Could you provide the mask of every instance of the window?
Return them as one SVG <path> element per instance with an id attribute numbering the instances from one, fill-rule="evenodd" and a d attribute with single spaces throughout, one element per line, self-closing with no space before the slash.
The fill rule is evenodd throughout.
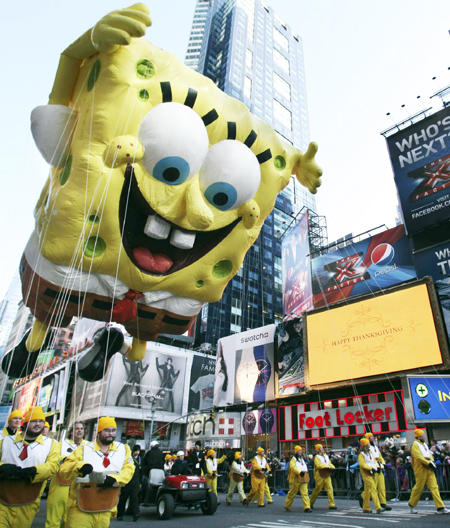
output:
<path id="1" fill-rule="evenodd" d="M 290 71 L 289 62 L 282 54 L 275 49 L 273 51 L 273 59 L 276 66 L 278 67 L 282 70 L 289 74 Z"/>
<path id="2" fill-rule="evenodd" d="M 245 76 L 244 85 L 244 97 L 248 99 L 251 99 L 252 91 L 252 81 L 249 77 Z"/>
<path id="3" fill-rule="evenodd" d="M 249 70 L 253 70 L 253 52 L 249 49 L 247 49 L 246 52 L 246 68 Z"/>
<path id="4" fill-rule="evenodd" d="M 274 83 L 274 88 L 277 93 L 289 101 L 291 100 L 291 91 L 289 83 L 288 83 L 277 74 L 275 72 L 273 77 Z"/>
<path id="5" fill-rule="evenodd" d="M 279 31 L 274 27 L 273 35 L 274 37 L 274 41 L 278 44 L 281 49 L 285 51 L 289 51 L 289 43 L 287 38 Z"/>
<path id="6" fill-rule="evenodd" d="M 292 114 L 288 109 L 275 99 L 274 98 L 273 105 L 274 115 L 276 120 L 283 126 L 288 129 L 292 131 Z"/>

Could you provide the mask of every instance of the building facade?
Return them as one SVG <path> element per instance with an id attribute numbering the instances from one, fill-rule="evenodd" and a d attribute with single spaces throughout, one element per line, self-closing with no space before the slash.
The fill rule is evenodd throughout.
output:
<path id="1" fill-rule="evenodd" d="M 295 145 L 305 152 L 309 143 L 309 126 L 302 41 L 289 26 L 280 20 L 271 8 L 259 0 L 197 0 L 186 56 L 185 63 L 211 79 L 225 92 L 245 103 L 252 113 L 272 126 L 283 140 Z M 292 177 L 290 184 L 277 198 L 274 210 L 266 220 L 259 237 L 246 256 L 243 267 L 227 287 L 222 298 L 219 302 L 205 306 L 198 320 L 196 338 L 196 344 L 210 343 L 213 347 L 220 337 L 282 320 L 281 239 L 298 212 L 305 207 L 315 212 L 316 206 L 314 197 Z"/>

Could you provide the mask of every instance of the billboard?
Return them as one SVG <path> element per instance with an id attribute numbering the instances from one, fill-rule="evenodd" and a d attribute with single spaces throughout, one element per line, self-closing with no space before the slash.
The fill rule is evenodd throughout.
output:
<path id="1" fill-rule="evenodd" d="M 295 318 L 284 322 L 278 325 L 276 329 L 276 358 L 278 373 L 277 393 L 279 397 L 297 394 L 305 391 L 304 347 L 303 344 L 303 322 L 302 318 Z"/>
<path id="2" fill-rule="evenodd" d="M 408 378 L 408 384 L 414 411 L 414 420 L 424 422 L 437 421 L 435 422 L 443 421 L 448 422 L 450 419 L 450 376 L 412 376 Z"/>
<path id="3" fill-rule="evenodd" d="M 213 407 L 214 388 L 216 357 L 194 355 L 191 368 L 188 408 L 189 412 L 193 411 L 209 409 Z"/>
<path id="4" fill-rule="evenodd" d="M 282 273 L 283 295 L 283 311 L 285 315 L 295 314 L 299 315 L 303 312 L 312 308 L 312 294 L 310 261 L 309 230 L 309 222 L 308 211 L 307 209 L 298 222 L 283 240 L 282 245 Z"/>
<path id="5" fill-rule="evenodd" d="M 29 408 L 33 407 L 38 405 L 38 401 L 41 383 L 42 378 L 35 378 L 35 379 L 26 384 L 20 388 L 20 392 L 17 409 L 25 415 Z"/>
<path id="6" fill-rule="evenodd" d="M 441 244 L 430 247 L 413 253 L 413 258 L 418 278 L 422 278 L 426 276 L 432 276 L 435 281 L 439 281 L 450 277 L 450 240 Z"/>
<path id="7" fill-rule="evenodd" d="M 443 328 L 437 332 L 427 284 L 417 283 L 413 286 L 400 288 L 393 292 L 373 297 L 367 296 L 364 300 L 306 315 L 306 328 L 308 357 L 307 384 L 312 387 L 327 384 L 339 384 L 364 378 L 420 368 L 441 365 L 449 359 L 446 344 L 443 339 Z M 441 346 L 445 353 L 441 352 Z"/>
<path id="8" fill-rule="evenodd" d="M 262 327 L 236 334 L 218 340 L 216 359 L 214 395 L 214 406 L 220 406 L 238 404 L 242 402 L 262 402 L 273 399 L 275 395 L 274 350 L 274 340 L 275 324 Z"/>
<path id="9" fill-rule="evenodd" d="M 347 245 L 312 260 L 314 307 L 317 308 L 358 296 L 379 291 L 397 284 L 417 278 L 412 260 L 410 244 L 405 234 L 404 226 L 400 225 L 356 243 Z"/>
<path id="10" fill-rule="evenodd" d="M 239 412 L 229 413 L 216 412 L 213 420 L 209 413 L 194 414 L 189 416 L 187 423 L 186 434 L 186 445 L 187 449 L 194 446 L 196 441 L 201 440 L 204 447 L 215 447 L 219 448 L 230 447 L 239 447 L 241 434 L 241 416 Z"/>
<path id="11" fill-rule="evenodd" d="M 279 419 L 280 441 L 290 441 L 363 435 L 370 430 L 374 433 L 389 433 L 402 431 L 408 429 L 404 409 L 403 392 L 401 390 L 351 397 L 279 407 Z"/>
<path id="12" fill-rule="evenodd" d="M 450 217 L 450 140 L 448 136 L 450 129 L 450 106 L 406 128 L 387 138 L 387 142 L 396 184 L 406 226 L 408 233 L 411 234 L 430 226 L 437 224 Z"/>
<path id="13" fill-rule="evenodd" d="M 277 430 L 276 409 L 270 408 L 271 409 L 253 410 L 241 413 L 241 427 L 244 434 L 266 434 L 275 433 Z"/>

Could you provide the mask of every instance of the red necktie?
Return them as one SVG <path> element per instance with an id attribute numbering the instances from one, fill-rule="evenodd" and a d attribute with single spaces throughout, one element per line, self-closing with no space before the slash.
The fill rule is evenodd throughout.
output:
<path id="1" fill-rule="evenodd" d="M 27 445 L 24 445 L 24 447 L 19 457 L 21 461 L 24 461 L 27 457 L 28 456 L 27 449 Z"/>
<path id="2" fill-rule="evenodd" d="M 110 461 L 108 457 L 108 453 L 104 453 L 103 467 L 104 466 L 106 468 L 110 465 Z"/>

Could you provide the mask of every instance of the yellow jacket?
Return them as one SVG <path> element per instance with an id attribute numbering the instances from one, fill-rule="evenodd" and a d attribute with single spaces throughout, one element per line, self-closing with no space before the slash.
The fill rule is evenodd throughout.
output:
<path id="1" fill-rule="evenodd" d="M 411 449 L 412 462 L 413 470 L 415 471 L 419 470 L 419 471 L 423 469 L 423 466 L 429 466 L 430 462 L 435 460 L 434 459 L 433 455 L 430 450 L 430 459 L 425 458 L 422 454 L 419 447 L 416 442 L 413 442 Z"/>
<path id="2" fill-rule="evenodd" d="M 227 457 L 225 456 L 227 455 L 223 455 L 220 459 L 216 459 L 217 461 L 217 466 L 223 462 L 224 462 Z M 213 471 L 211 471 L 207 462 L 206 463 L 207 475 L 212 475 L 213 473 Z"/>
<path id="3" fill-rule="evenodd" d="M 314 463 L 315 475 L 317 474 L 320 469 L 335 469 L 335 467 L 331 462 L 331 461 L 327 464 L 322 463 L 317 455 L 314 458 Z"/>
<path id="4" fill-rule="evenodd" d="M 59 442 L 53 441 L 50 451 L 45 463 L 36 465 L 36 475 L 32 478 L 32 483 L 46 482 L 51 477 L 57 474 L 59 466 L 59 459 L 60 447 Z M 16 437 L 14 444 L 24 441 L 23 434 L 19 432 Z M 44 441 L 44 437 L 40 434 L 35 441 L 43 446 Z M 2 455 L 1 451 L 3 440 L 0 443 L 0 464 L 4 464 L 1 461 Z"/>
<path id="5" fill-rule="evenodd" d="M 290 459 L 288 473 L 288 478 L 290 482 L 293 481 L 298 481 L 295 477 L 301 473 L 301 472 L 297 467 L 295 455 Z M 305 473 L 309 472 L 306 468 Z M 306 466 L 306 461 L 305 464 Z"/>
<path id="6" fill-rule="evenodd" d="M 358 456 L 358 460 L 360 468 L 361 469 L 371 472 L 374 468 L 366 463 L 364 456 L 362 453 L 359 453 Z"/>

